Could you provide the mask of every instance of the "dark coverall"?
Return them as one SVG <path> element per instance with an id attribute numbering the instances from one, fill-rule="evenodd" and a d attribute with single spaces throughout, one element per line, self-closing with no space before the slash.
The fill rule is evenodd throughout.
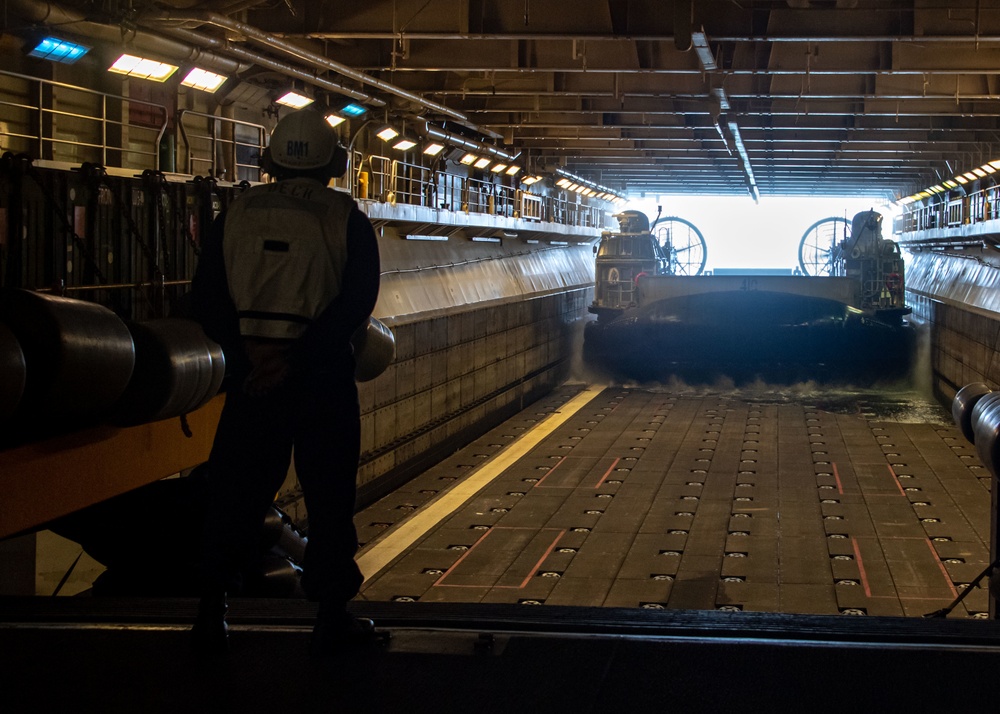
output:
<path id="1" fill-rule="evenodd" d="M 308 538 L 301 585 L 310 601 L 345 602 L 357 594 L 364 579 L 354 560 L 359 545 L 353 520 L 360 446 L 360 413 L 350 337 L 370 316 L 378 296 L 380 269 L 377 239 L 368 219 L 355 205 L 347 220 L 347 257 L 340 293 L 298 339 L 278 345 L 288 353 L 288 372 L 281 384 L 262 396 L 252 396 L 243 387 L 252 367 L 228 285 L 222 247 L 226 214 L 221 214 L 204 240 L 192 290 L 194 315 L 209 336 L 222 346 L 227 364 L 226 400 L 210 456 L 202 570 L 205 592 L 239 592 L 241 569 L 249 565 L 258 547 L 264 518 L 287 474 L 293 447 L 296 472 L 303 491 L 308 518 Z"/>

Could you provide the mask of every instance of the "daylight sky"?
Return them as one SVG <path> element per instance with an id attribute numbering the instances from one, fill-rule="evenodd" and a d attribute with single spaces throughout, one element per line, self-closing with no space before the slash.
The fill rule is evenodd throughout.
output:
<path id="1" fill-rule="evenodd" d="M 639 199 L 630 201 L 625 208 L 645 212 L 651 223 L 655 218 L 658 204 L 663 206 L 663 216 L 678 216 L 697 226 L 707 245 L 706 271 L 718 268 L 794 268 L 798 263 L 798 247 L 804 233 L 816 221 L 833 216 L 851 218 L 858 212 L 874 208 L 886 215 L 883 225 L 883 237 L 891 238 L 891 207 L 887 207 L 878 199 L 867 198 L 795 197 L 762 197 L 757 205 L 748 197 L 709 196 L 703 197 L 681 196 L 662 196 L 658 199 Z"/>

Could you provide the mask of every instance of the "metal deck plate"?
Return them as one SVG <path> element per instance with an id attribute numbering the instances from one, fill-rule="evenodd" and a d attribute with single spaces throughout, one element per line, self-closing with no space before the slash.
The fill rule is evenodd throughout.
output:
<path id="1" fill-rule="evenodd" d="M 988 562 L 989 476 L 942 408 L 915 393 L 757 388 L 652 390 L 612 387 L 602 390 L 515 461 L 498 470 L 485 485 L 416 537 L 412 546 L 367 580 L 360 598 L 371 601 L 505 603 L 665 609 L 728 610 L 827 615 L 848 614 L 919 616 L 947 605 Z M 504 424 L 356 518 L 368 550 L 401 529 L 413 515 L 443 499 L 465 479 L 481 472 L 581 389 L 568 386 Z M 985 590 L 976 589 L 951 617 L 982 617 L 987 608 Z"/>

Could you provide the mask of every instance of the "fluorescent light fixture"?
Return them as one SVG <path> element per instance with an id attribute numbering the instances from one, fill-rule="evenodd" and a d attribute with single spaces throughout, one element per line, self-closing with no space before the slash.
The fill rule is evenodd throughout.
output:
<path id="1" fill-rule="evenodd" d="M 289 91 L 274 101 L 277 102 L 275 103 L 297 109 L 305 108 L 314 101 L 309 97 L 294 91 Z"/>
<path id="2" fill-rule="evenodd" d="M 488 158 L 479 158 L 473 165 L 475 168 L 480 169 L 484 168 L 490 164 L 491 160 Z"/>
<path id="3" fill-rule="evenodd" d="M 566 188 L 572 184 L 567 178 L 561 178 L 556 182 L 556 186 L 563 188 Z"/>
<path id="4" fill-rule="evenodd" d="M 191 69 L 181 82 L 181 85 L 213 93 L 224 83 L 227 78 L 225 76 L 195 67 Z"/>
<path id="5" fill-rule="evenodd" d="M 994 160 L 989 162 L 989 164 L 995 168 L 1000 169 L 1000 160 Z"/>
<path id="6" fill-rule="evenodd" d="M 499 243 L 501 242 L 501 238 L 497 237 L 479 236 L 474 236 L 470 239 L 474 242 Z"/>
<path id="7" fill-rule="evenodd" d="M 444 145 L 437 143 L 430 143 L 423 149 L 423 154 L 431 156 L 436 156 L 441 153 L 444 149 Z"/>
<path id="8" fill-rule="evenodd" d="M 965 178 L 970 181 L 974 181 L 978 178 L 977 177 L 974 173 L 970 172 L 967 172 L 961 176 Z"/>
<path id="9" fill-rule="evenodd" d="M 404 236 L 405 240 L 424 241 L 437 241 L 442 242 L 448 240 L 448 236 L 444 235 L 429 235 L 409 234 Z"/>
<path id="10" fill-rule="evenodd" d="M 528 186 L 532 185 L 540 180 L 540 177 L 534 176 L 527 176 L 521 179 L 521 183 Z"/>
<path id="11" fill-rule="evenodd" d="M 569 191 L 574 191 L 579 188 L 579 185 L 575 183 L 570 182 L 565 188 Z"/>
<path id="12" fill-rule="evenodd" d="M 963 185 L 967 183 L 970 181 L 963 176 L 959 175 L 954 177 L 954 180 Z"/>
<path id="13" fill-rule="evenodd" d="M 461 158 L 460 163 L 466 165 L 470 165 L 474 163 L 477 159 L 476 155 L 471 153 L 467 153 Z"/>
<path id="14" fill-rule="evenodd" d="M 998 169 L 988 163 L 980 167 L 984 171 L 989 174 L 995 173 Z"/>
<path id="15" fill-rule="evenodd" d="M 354 117 L 360 116 L 364 114 L 368 111 L 366 107 L 353 103 L 349 103 L 342 108 L 340 112 L 349 116 Z"/>
<path id="16" fill-rule="evenodd" d="M 387 142 L 399 136 L 399 132 L 394 128 L 390 126 L 385 126 L 376 133 L 377 137 Z"/>
<path id="17" fill-rule="evenodd" d="M 977 168 L 972 170 L 972 174 L 973 173 L 978 177 L 985 177 L 987 173 L 980 168 Z"/>
<path id="18" fill-rule="evenodd" d="M 957 188 L 959 184 L 955 181 L 951 180 L 945 180 L 943 183 L 945 187 L 952 189 Z"/>
<path id="19" fill-rule="evenodd" d="M 499 173 L 504 171 L 507 167 L 507 165 L 502 163 L 497 163 L 490 168 L 493 173 Z"/>
<path id="20" fill-rule="evenodd" d="M 537 239 L 527 239 L 524 241 L 528 244 L 538 244 L 540 241 Z"/>
<path id="21" fill-rule="evenodd" d="M 92 48 L 52 36 L 43 38 L 43 39 L 27 54 L 30 56 L 51 61 L 69 64 L 75 63 Z"/>
<path id="22" fill-rule="evenodd" d="M 581 186 L 577 186 L 574 190 L 578 193 L 583 194 L 585 191 L 590 190 L 585 187 L 585 186 L 579 185 Z"/>
<path id="23" fill-rule="evenodd" d="M 333 113 L 327 113 L 325 118 L 328 124 L 332 127 L 336 127 L 345 122 L 346 118 L 337 114 Z"/>
<path id="24" fill-rule="evenodd" d="M 108 70 L 122 75 L 155 81 L 162 82 L 171 76 L 178 68 L 177 66 L 153 60 L 126 54 L 122 54 Z"/>
<path id="25" fill-rule="evenodd" d="M 413 141 L 404 137 L 399 139 L 394 145 L 393 143 L 393 148 L 400 151 L 406 151 L 416 146 L 416 142 Z"/>
<path id="26" fill-rule="evenodd" d="M 505 174 L 509 176 L 513 176 L 521 171 L 521 167 L 516 165 L 511 165 L 506 169 Z"/>
<path id="27" fill-rule="evenodd" d="M 550 245 L 561 246 L 565 246 L 569 244 L 568 241 L 563 241 L 553 240 L 548 242 Z"/>

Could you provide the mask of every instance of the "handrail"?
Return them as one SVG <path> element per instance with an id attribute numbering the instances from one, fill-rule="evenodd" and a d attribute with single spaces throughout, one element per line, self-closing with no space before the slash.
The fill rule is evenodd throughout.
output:
<path id="1" fill-rule="evenodd" d="M 551 222 L 580 227 L 606 228 L 612 215 L 607 209 L 579 202 L 578 194 L 559 191 L 556 195 L 545 196 L 490 180 L 458 175 L 379 155 L 372 155 L 365 158 L 353 175 L 353 196 L 364 195 L 373 200 L 394 205 L 398 203 L 423 206 L 443 210 L 503 216 L 528 220 Z M 369 171 L 364 170 L 365 162 Z"/>
<path id="2" fill-rule="evenodd" d="M 258 181 L 262 179 L 262 171 L 259 164 L 259 159 L 266 147 L 267 128 L 260 124 L 195 111 L 187 109 L 183 109 L 177 112 L 177 123 L 179 135 L 184 144 L 182 156 L 186 157 L 185 167 L 188 174 L 203 173 L 192 170 L 195 162 L 209 163 L 209 169 L 206 173 L 214 178 L 238 181 L 243 180 Z M 184 121 L 187 116 L 209 119 L 210 134 L 189 133 Z M 191 139 L 208 141 L 207 159 L 194 155 Z M 257 143 L 238 140 L 237 134 L 240 127 L 249 129 L 257 134 Z M 240 148 L 255 150 L 258 161 L 254 163 L 240 162 Z M 219 137 L 217 131 L 219 124 L 226 124 L 231 126 L 233 138 Z M 224 177 L 227 165 L 233 168 L 234 177 Z M 219 167 L 221 151 L 227 152 Z M 178 152 L 182 152 L 182 147 L 178 145 Z M 241 176 L 241 169 L 245 170 Z"/>
<path id="3" fill-rule="evenodd" d="M 160 146 L 167 127 L 168 110 L 165 105 L 86 88 L 61 82 L 0 70 L 0 76 L 37 84 L 36 103 L 23 104 L 26 93 L 15 94 L 16 90 L 10 81 L 0 82 L 0 106 L 10 108 L 0 129 L 0 137 L 37 143 L 37 155 L 41 158 L 64 158 L 81 162 L 89 160 L 109 166 L 109 151 L 121 152 L 121 159 L 117 164 L 125 168 L 159 169 Z M 108 143 L 108 125 L 131 130 L 156 132 L 152 150 L 135 149 L 135 143 L 127 141 L 127 132 L 122 131 L 122 140 L 113 146 Z M 56 136 L 59 126 L 58 117 L 84 122 L 99 122 L 92 136 L 100 136 L 100 143 L 77 136 Z M 70 111 L 61 107 L 71 106 L 72 91 L 100 99 L 100 111 L 98 115 Z M 55 157 L 55 146 L 74 146 L 99 150 L 100 157 Z M 141 112 L 143 106 L 159 123 L 146 124 L 130 121 L 132 114 Z M 109 116 L 108 100 L 118 100 L 120 121 Z M 126 159 L 131 155 L 152 159 L 149 164 L 139 163 L 133 164 Z M 20 123 L 14 115 L 17 110 L 27 113 L 36 112 L 36 117 L 25 116 Z M 25 127 L 25 131 L 11 130 L 19 124 Z M 48 98 L 44 95 L 46 86 L 52 89 Z M 18 147 L 4 146 L 16 151 Z M 48 144 L 51 153 L 45 152 Z"/>
<path id="4" fill-rule="evenodd" d="M 894 233 L 899 234 L 941 228 L 955 228 L 960 226 L 978 224 L 998 218 L 997 206 L 1000 201 L 1000 186 L 989 186 L 969 193 L 964 196 L 937 201 L 926 205 L 911 204 L 901 216 L 897 217 L 894 223 Z"/>

